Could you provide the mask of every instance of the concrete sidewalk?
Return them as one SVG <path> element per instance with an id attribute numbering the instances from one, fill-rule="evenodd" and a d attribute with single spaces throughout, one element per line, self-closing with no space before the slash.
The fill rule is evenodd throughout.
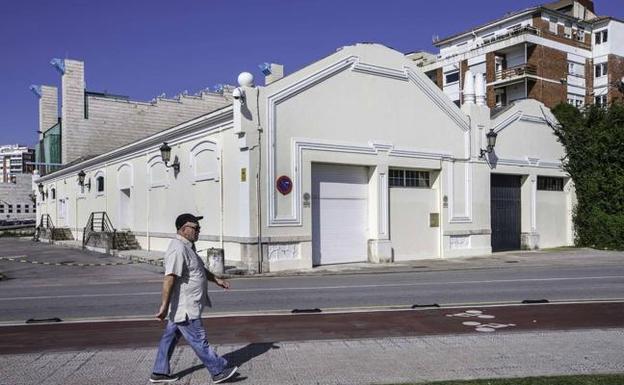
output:
<path id="1" fill-rule="evenodd" d="M 375 263 L 356 263 L 320 266 L 308 269 L 282 271 L 248 275 L 243 271 L 237 268 L 235 273 L 225 274 L 226 277 L 262 277 L 323 275 L 344 274 L 365 274 L 399 272 L 480 269 L 498 269 L 516 266 L 578 266 L 595 264 L 598 259 L 601 265 L 618 264 L 624 264 L 624 252 L 596 250 L 587 248 L 558 248 L 532 251 L 518 251 L 504 252 L 481 256 L 443 259 L 441 258 L 379 264 Z M 161 266 L 164 256 L 164 252 L 139 250 L 125 250 L 118 253 L 119 257 L 137 262 L 146 263 Z"/>
<path id="2" fill-rule="evenodd" d="M 624 372 L 624 329 L 597 329 L 593 330 L 487 333 L 478 334 L 374 339 L 283 342 L 216 346 L 218 352 L 240 367 L 240 376 L 233 381 L 243 384 L 265 385 L 294 384 L 308 385 L 327 384 L 389 384 L 458 379 L 491 378 Z M 154 340 L 154 348 L 82 351 L 76 352 L 0 355 L 0 384 L 13 385 L 47 384 L 86 385 L 147 384 L 158 342 Z M 190 348 L 186 344 L 177 349 L 172 360 L 172 370 L 183 377 L 175 384 L 211 384 L 210 377 Z"/>

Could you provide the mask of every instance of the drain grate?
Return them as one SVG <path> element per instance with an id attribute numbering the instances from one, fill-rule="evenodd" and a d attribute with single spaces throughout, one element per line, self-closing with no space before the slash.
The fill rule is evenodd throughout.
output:
<path id="1" fill-rule="evenodd" d="M 26 321 L 27 324 L 36 323 L 45 323 L 58 322 L 62 322 L 62 320 L 61 319 L 57 317 L 52 317 L 54 318 L 38 319 L 31 318 L 27 320 Z"/>
<path id="2" fill-rule="evenodd" d="M 549 303 L 549 300 L 545 299 L 526 299 L 522 301 L 522 304 L 536 304 L 545 303 Z"/>
<path id="3" fill-rule="evenodd" d="M 322 312 L 322 310 L 318 308 L 312 308 L 308 309 L 294 309 L 290 312 L 293 313 L 318 313 Z"/>

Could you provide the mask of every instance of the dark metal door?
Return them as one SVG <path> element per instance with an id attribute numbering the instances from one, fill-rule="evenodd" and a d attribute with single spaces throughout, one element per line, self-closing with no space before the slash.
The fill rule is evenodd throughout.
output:
<path id="1" fill-rule="evenodd" d="M 492 228 L 491 241 L 492 251 L 516 250 L 520 249 L 521 227 L 521 177 L 513 175 L 491 174 L 491 230 Z"/>

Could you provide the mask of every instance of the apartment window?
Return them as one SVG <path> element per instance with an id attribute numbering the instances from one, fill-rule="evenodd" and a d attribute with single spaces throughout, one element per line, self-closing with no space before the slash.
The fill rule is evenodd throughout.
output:
<path id="1" fill-rule="evenodd" d="M 25 213 L 29 213 L 29 205 L 27 204 L 25 205 L 24 206 L 24 211 Z"/>
<path id="2" fill-rule="evenodd" d="M 96 191 L 99 192 L 103 192 L 104 190 L 104 177 L 102 176 L 100 176 L 96 178 Z"/>
<path id="3" fill-rule="evenodd" d="M 570 39 L 572 38 L 572 24 L 570 21 L 566 21 L 564 25 L 564 37 Z"/>
<path id="4" fill-rule="evenodd" d="M 5 206 L 2 204 L 0 204 L 0 213 L 4 213 L 5 211 Z"/>
<path id="5" fill-rule="evenodd" d="M 549 32 L 556 34 L 557 34 L 557 28 L 558 20 L 556 17 L 552 17 L 552 15 L 549 19 Z"/>
<path id="6" fill-rule="evenodd" d="M 584 104 L 584 97 L 581 95 L 572 94 L 568 94 L 567 100 L 568 104 L 572 105 L 578 108 L 582 107 Z"/>
<path id="7" fill-rule="evenodd" d="M 13 205 L 9 204 L 8 207 L 8 213 L 13 213 Z"/>
<path id="8" fill-rule="evenodd" d="M 603 107 L 607 105 L 607 96 L 606 94 L 604 95 L 599 95 L 595 97 L 595 102 L 596 106 Z"/>
<path id="9" fill-rule="evenodd" d="M 584 42 L 585 40 L 585 29 L 582 27 L 578 27 L 575 37 L 577 41 Z"/>
<path id="10" fill-rule="evenodd" d="M 546 191 L 563 191 L 564 182 L 564 178 L 560 177 L 555 177 L 537 176 L 537 190 Z"/>
<path id="11" fill-rule="evenodd" d="M 601 43 L 606 43 L 608 40 L 608 32 L 607 30 L 604 30 L 596 32 L 594 36 L 595 36 L 594 41 L 596 45 L 603 44 Z"/>
<path id="12" fill-rule="evenodd" d="M 21 206 L 22 205 L 18 204 L 16 206 L 16 213 L 21 213 Z"/>
<path id="13" fill-rule="evenodd" d="M 606 62 L 604 63 L 600 63 L 595 65 L 595 78 L 600 78 L 598 77 L 606 76 L 607 74 L 608 67 Z"/>
<path id="14" fill-rule="evenodd" d="M 572 62 L 568 62 L 568 75 L 570 75 L 580 77 L 584 77 L 584 65 L 579 63 Z"/>
<path id="15" fill-rule="evenodd" d="M 459 71 L 454 71 L 456 72 L 449 73 L 445 75 L 445 84 L 447 84 L 454 83 L 459 81 Z"/>
<path id="16" fill-rule="evenodd" d="M 389 187 L 423 187 L 425 188 L 430 187 L 430 172 L 426 171 L 421 171 L 402 169 L 389 169 Z"/>

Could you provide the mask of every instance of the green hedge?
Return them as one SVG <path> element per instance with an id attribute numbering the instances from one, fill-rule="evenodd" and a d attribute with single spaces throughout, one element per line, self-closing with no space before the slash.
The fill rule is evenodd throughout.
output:
<path id="1" fill-rule="evenodd" d="M 576 235 L 575 242 L 577 246 L 604 249 L 613 249 L 624 250 L 624 104 L 616 103 L 606 108 L 597 107 L 592 105 L 580 110 L 568 104 L 560 104 L 552 110 L 560 124 L 553 128 L 556 135 L 565 148 L 567 154 L 564 160 L 564 169 L 571 177 L 575 186 L 577 197 L 577 203 L 573 215 Z"/>

